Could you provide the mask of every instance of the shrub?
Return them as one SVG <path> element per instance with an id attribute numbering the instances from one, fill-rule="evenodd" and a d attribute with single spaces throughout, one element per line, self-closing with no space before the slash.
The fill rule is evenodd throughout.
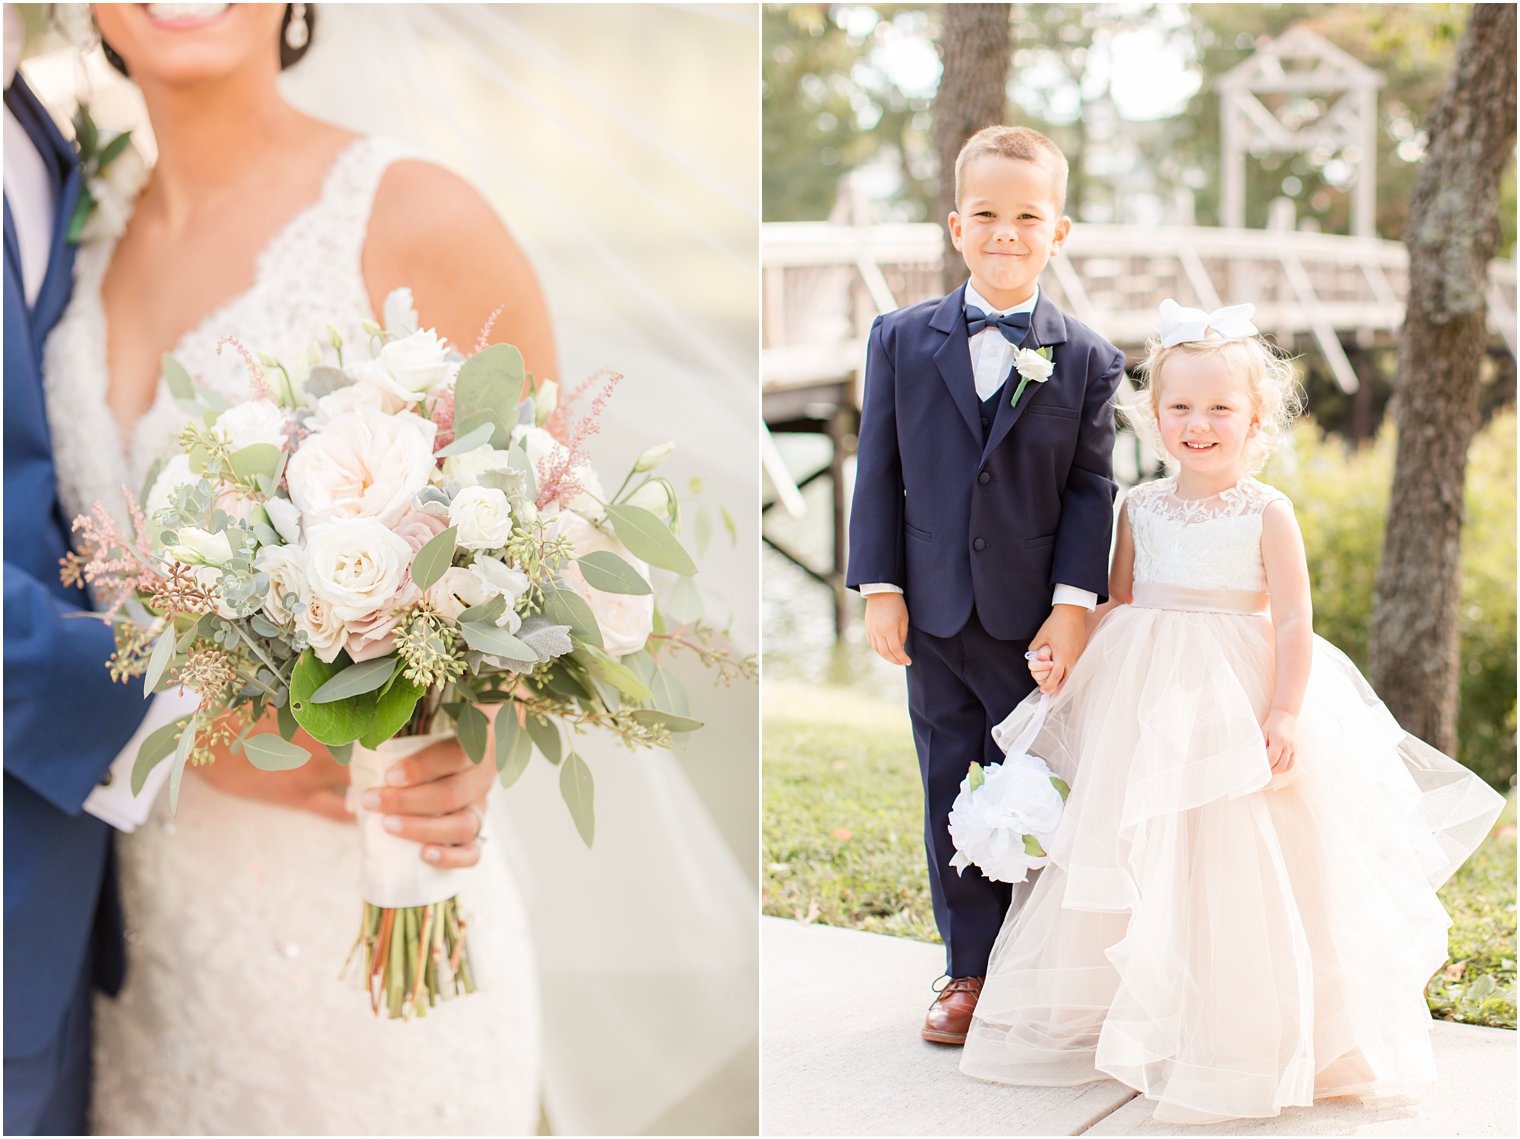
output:
<path id="1" fill-rule="evenodd" d="M 1462 591 L 1460 639 L 1460 747 L 1458 759 L 1496 787 L 1506 788 L 1514 781 L 1516 736 L 1516 467 L 1516 419 L 1513 412 L 1495 417 L 1477 436 L 1470 451 L 1462 542 Z M 1305 540 L 1312 582 L 1316 631 L 1342 649 L 1365 670 L 1369 625 L 1385 530 L 1394 456 L 1394 434 L 1388 425 L 1373 443 L 1352 450 L 1338 440 L 1321 438 L 1311 421 L 1296 426 L 1292 444 L 1272 460 L 1263 478 L 1292 497 Z"/>

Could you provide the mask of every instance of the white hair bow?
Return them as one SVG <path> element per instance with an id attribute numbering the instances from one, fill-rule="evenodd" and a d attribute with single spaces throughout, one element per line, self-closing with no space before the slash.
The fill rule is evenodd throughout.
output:
<path id="1" fill-rule="evenodd" d="M 1184 307 L 1168 297 L 1160 304 L 1160 331 L 1162 347 L 1167 348 L 1183 343 L 1203 340 L 1210 328 L 1225 339 L 1243 338 L 1258 334 L 1258 330 L 1250 319 L 1254 313 L 1254 305 L 1250 303 L 1219 308 L 1207 314 L 1201 309 Z"/>

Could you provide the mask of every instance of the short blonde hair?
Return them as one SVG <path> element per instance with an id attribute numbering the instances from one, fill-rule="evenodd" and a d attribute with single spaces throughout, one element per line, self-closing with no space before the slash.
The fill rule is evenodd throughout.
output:
<path id="1" fill-rule="evenodd" d="M 1138 370 L 1145 380 L 1132 402 L 1120 408 L 1133 427 L 1162 452 L 1156 391 L 1168 361 L 1179 355 L 1215 357 L 1244 377 L 1260 427 L 1257 435 L 1247 440 L 1244 454 L 1247 474 L 1257 474 L 1283 439 L 1291 423 L 1304 408 L 1292 356 L 1258 336 L 1225 339 L 1211 330 L 1205 340 L 1187 342 L 1163 348 L 1159 336 L 1147 343 L 1147 355 Z M 1167 454 L 1168 466 L 1176 462 Z"/>
<path id="2" fill-rule="evenodd" d="M 1044 134 L 1030 128 L 998 125 L 984 128 L 972 135 L 961 148 L 954 166 L 954 200 L 956 208 L 960 206 L 964 171 L 969 162 L 982 156 L 994 156 L 1031 162 L 1044 167 L 1050 174 L 1058 211 L 1064 212 L 1069 170 L 1068 160 L 1058 146 Z"/>

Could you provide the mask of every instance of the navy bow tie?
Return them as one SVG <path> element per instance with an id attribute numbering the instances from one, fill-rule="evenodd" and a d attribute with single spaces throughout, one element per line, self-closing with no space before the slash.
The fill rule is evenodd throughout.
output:
<path id="1" fill-rule="evenodd" d="M 1021 343 L 1030 326 L 1030 311 L 1019 311 L 996 316 L 989 316 L 980 309 L 967 305 L 964 310 L 967 322 L 968 337 L 973 336 L 990 327 L 996 327 L 1009 342 L 1017 346 Z"/>

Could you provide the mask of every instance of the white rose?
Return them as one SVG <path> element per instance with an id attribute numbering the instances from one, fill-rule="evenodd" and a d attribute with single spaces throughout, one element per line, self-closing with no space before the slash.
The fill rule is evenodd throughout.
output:
<path id="1" fill-rule="evenodd" d="M 601 504 L 606 496 L 597 474 L 590 466 L 580 465 L 572 468 L 572 476 L 581 488 L 565 505 L 570 510 L 587 518 L 599 520 L 605 516 L 605 510 Z"/>
<path id="2" fill-rule="evenodd" d="M 296 617 L 296 627 L 307 634 L 309 644 L 319 658 L 330 664 L 344 646 L 346 638 L 346 627 L 344 622 L 336 617 L 325 600 L 314 594 L 308 597 L 305 609 Z"/>
<path id="3" fill-rule="evenodd" d="M 404 286 L 393 290 L 384 300 L 382 314 L 385 330 L 394 333 L 412 332 L 419 327 L 419 317 L 415 310 L 412 291 Z"/>
<path id="4" fill-rule="evenodd" d="M 427 593 L 428 602 L 444 617 L 455 622 L 464 610 L 489 600 L 488 587 L 482 578 L 463 567 L 449 567 Z"/>
<path id="5" fill-rule="evenodd" d="M 147 495 L 143 509 L 150 523 L 158 513 L 171 505 L 174 494 L 179 488 L 199 482 L 201 476 L 192 470 L 188 456 L 178 452 L 161 469 Z"/>
<path id="6" fill-rule="evenodd" d="M 1047 359 L 1031 348 L 1022 348 L 1015 358 L 1015 369 L 1020 376 L 1035 382 L 1045 383 L 1052 375 L 1054 366 L 1053 360 Z"/>
<path id="7" fill-rule="evenodd" d="M 511 532 L 513 523 L 508 499 L 504 492 L 494 488 L 474 486 L 464 488 L 456 495 L 449 508 L 449 522 L 458 528 L 457 541 L 460 546 L 474 550 L 497 549 L 504 546 Z"/>
<path id="8" fill-rule="evenodd" d="M 370 615 L 394 599 L 404 583 L 412 557 L 411 545 L 373 517 L 335 521 L 311 530 L 306 550 L 306 573 L 312 593 L 329 603 L 332 617 L 343 622 L 355 621 Z"/>
<path id="9" fill-rule="evenodd" d="M 297 507 L 287 499 L 279 496 L 265 500 L 262 505 L 271 525 L 286 544 L 295 545 L 300 542 L 300 513 Z"/>
<path id="10" fill-rule="evenodd" d="M 316 401 L 314 414 L 310 423 L 312 430 L 322 430 L 342 416 L 363 410 L 370 410 L 388 413 L 401 408 L 392 408 L 384 392 L 373 384 L 360 380 L 332 392 Z"/>
<path id="11" fill-rule="evenodd" d="M 504 628 L 510 633 L 516 633 L 521 625 L 521 617 L 515 611 L 514 606 L 521 595 L 527 591 L 530 583 L 527 575 L 506 565 L 502 560 L 488 557 L 477 557 L 470 567 L 470 572 L 484 584 L 488 596 L 505 596 L 507 604 L 506 609 L 496 622 L 497 626 Z"/>
<path id="12" fill-rule="evenodd" d="M 423 330 L 385 344 L 376 359 L 379 369 L 366 371 L 366 375 L 392 395 L 410 404 L 418 401 L 430 390 L 447 379 L 450 369 L 447 343 L 432 330 Z"/>
<path id="13" fill-rule="evenodd" d="M 260 549 L 255 559 L 255 568 L 270 577 L 263 607 L 264 615 L 277 624 L 289 625 L 293 614 L 283 605 L 283 597 L 293 593 L 302 601 L 307 601 L 309 596 L 304 567 L 304 553 L 299 546 L 265 546 Z"/>
<path id="14" fill-rule="evenodd" d="M 563 571 L 566 582 L 586 599 L 600 627 L 606 652 L 614 656 L 621 656 L 643 648 L 653 630 L 654 596 L 608 593 L 592 588 L 586 582 L 577 564 L 569 562 Z M 570 511 L 564 511 L 555 516 L 557 534 L 570 540 L 577 556 L 600 550 L 614 552 L 648 580 L 649 566 L 634 557 L 621 542 L 597 529 L 582 517 Z"/>
<path id="15" fill-rule="evenodd" d="M 416 494 L 426 486 L 434 469 L 433 447 L 436 425 L 409 413 L 386 415 L 373 411 L 358 411 L 340 417 L 306 439 L 287 464 L 286 475 L 291 499 L 301 511 L 308 534 L 314 526 L 341 519 L 372 518 L 391 526 L 412 507 Z"/>
<path id="16" fill-rule="evenodd" d="M 650 480 L 642 485 L 625 500 L 625 504 L 640 507 L 666 519 L 670 518 L 670 497 L 665 484 L 657 480 Z"/>
<path id="17" fill-rule="evenodd" d="M 262 399 L 250 401 L 230 407 L 219 415 L 213 426 L 213 432 L 227 443 L 232 452 L 257 444 L 269 444 L 282 449 L 287 436 L 285 411 L 271 400 Z"/>
<path id="18" fill-rule="evenodd" d="M 136 199 L 147 179 L 148 167 L 140 151 L 130 143 L 105 169 L 100 176 L 90 179 L 88 188 L 95 204 L 80 235 L 82 242 L 116 238 L 124 232 Z M 102 143 L 108 143 L 111 138 L 102 138 Z"/>
<path id="19" fill-rule="evenodd" d="M 548 431 L 536 426 L 517 425 L 511 433 L 511 443 L 515 445 L 521 442 L 531 464 L 536 468 L 540 460 L 548 458 L 563 446 Z"/>
<path id="20" fill-rule="evenodd" d="M 167 548 L 168 555 L 178 561 L 190 566 L 223 566 L 234 557 L 230 541 L 226 532 L 211 532 L 195 527 L 185 527 L 178 532 L 178 540 Z"/>
<path id="21" fill-rule="evenodd" d="M 507 451 L 494 448 L 487 444 L 468 452 L 447 457 L 442 468 L 445 477 L 457 481 L 463 487 L 477 486 L 483 474 L 494 471 L 510 471 L 511 467 Z"/>

